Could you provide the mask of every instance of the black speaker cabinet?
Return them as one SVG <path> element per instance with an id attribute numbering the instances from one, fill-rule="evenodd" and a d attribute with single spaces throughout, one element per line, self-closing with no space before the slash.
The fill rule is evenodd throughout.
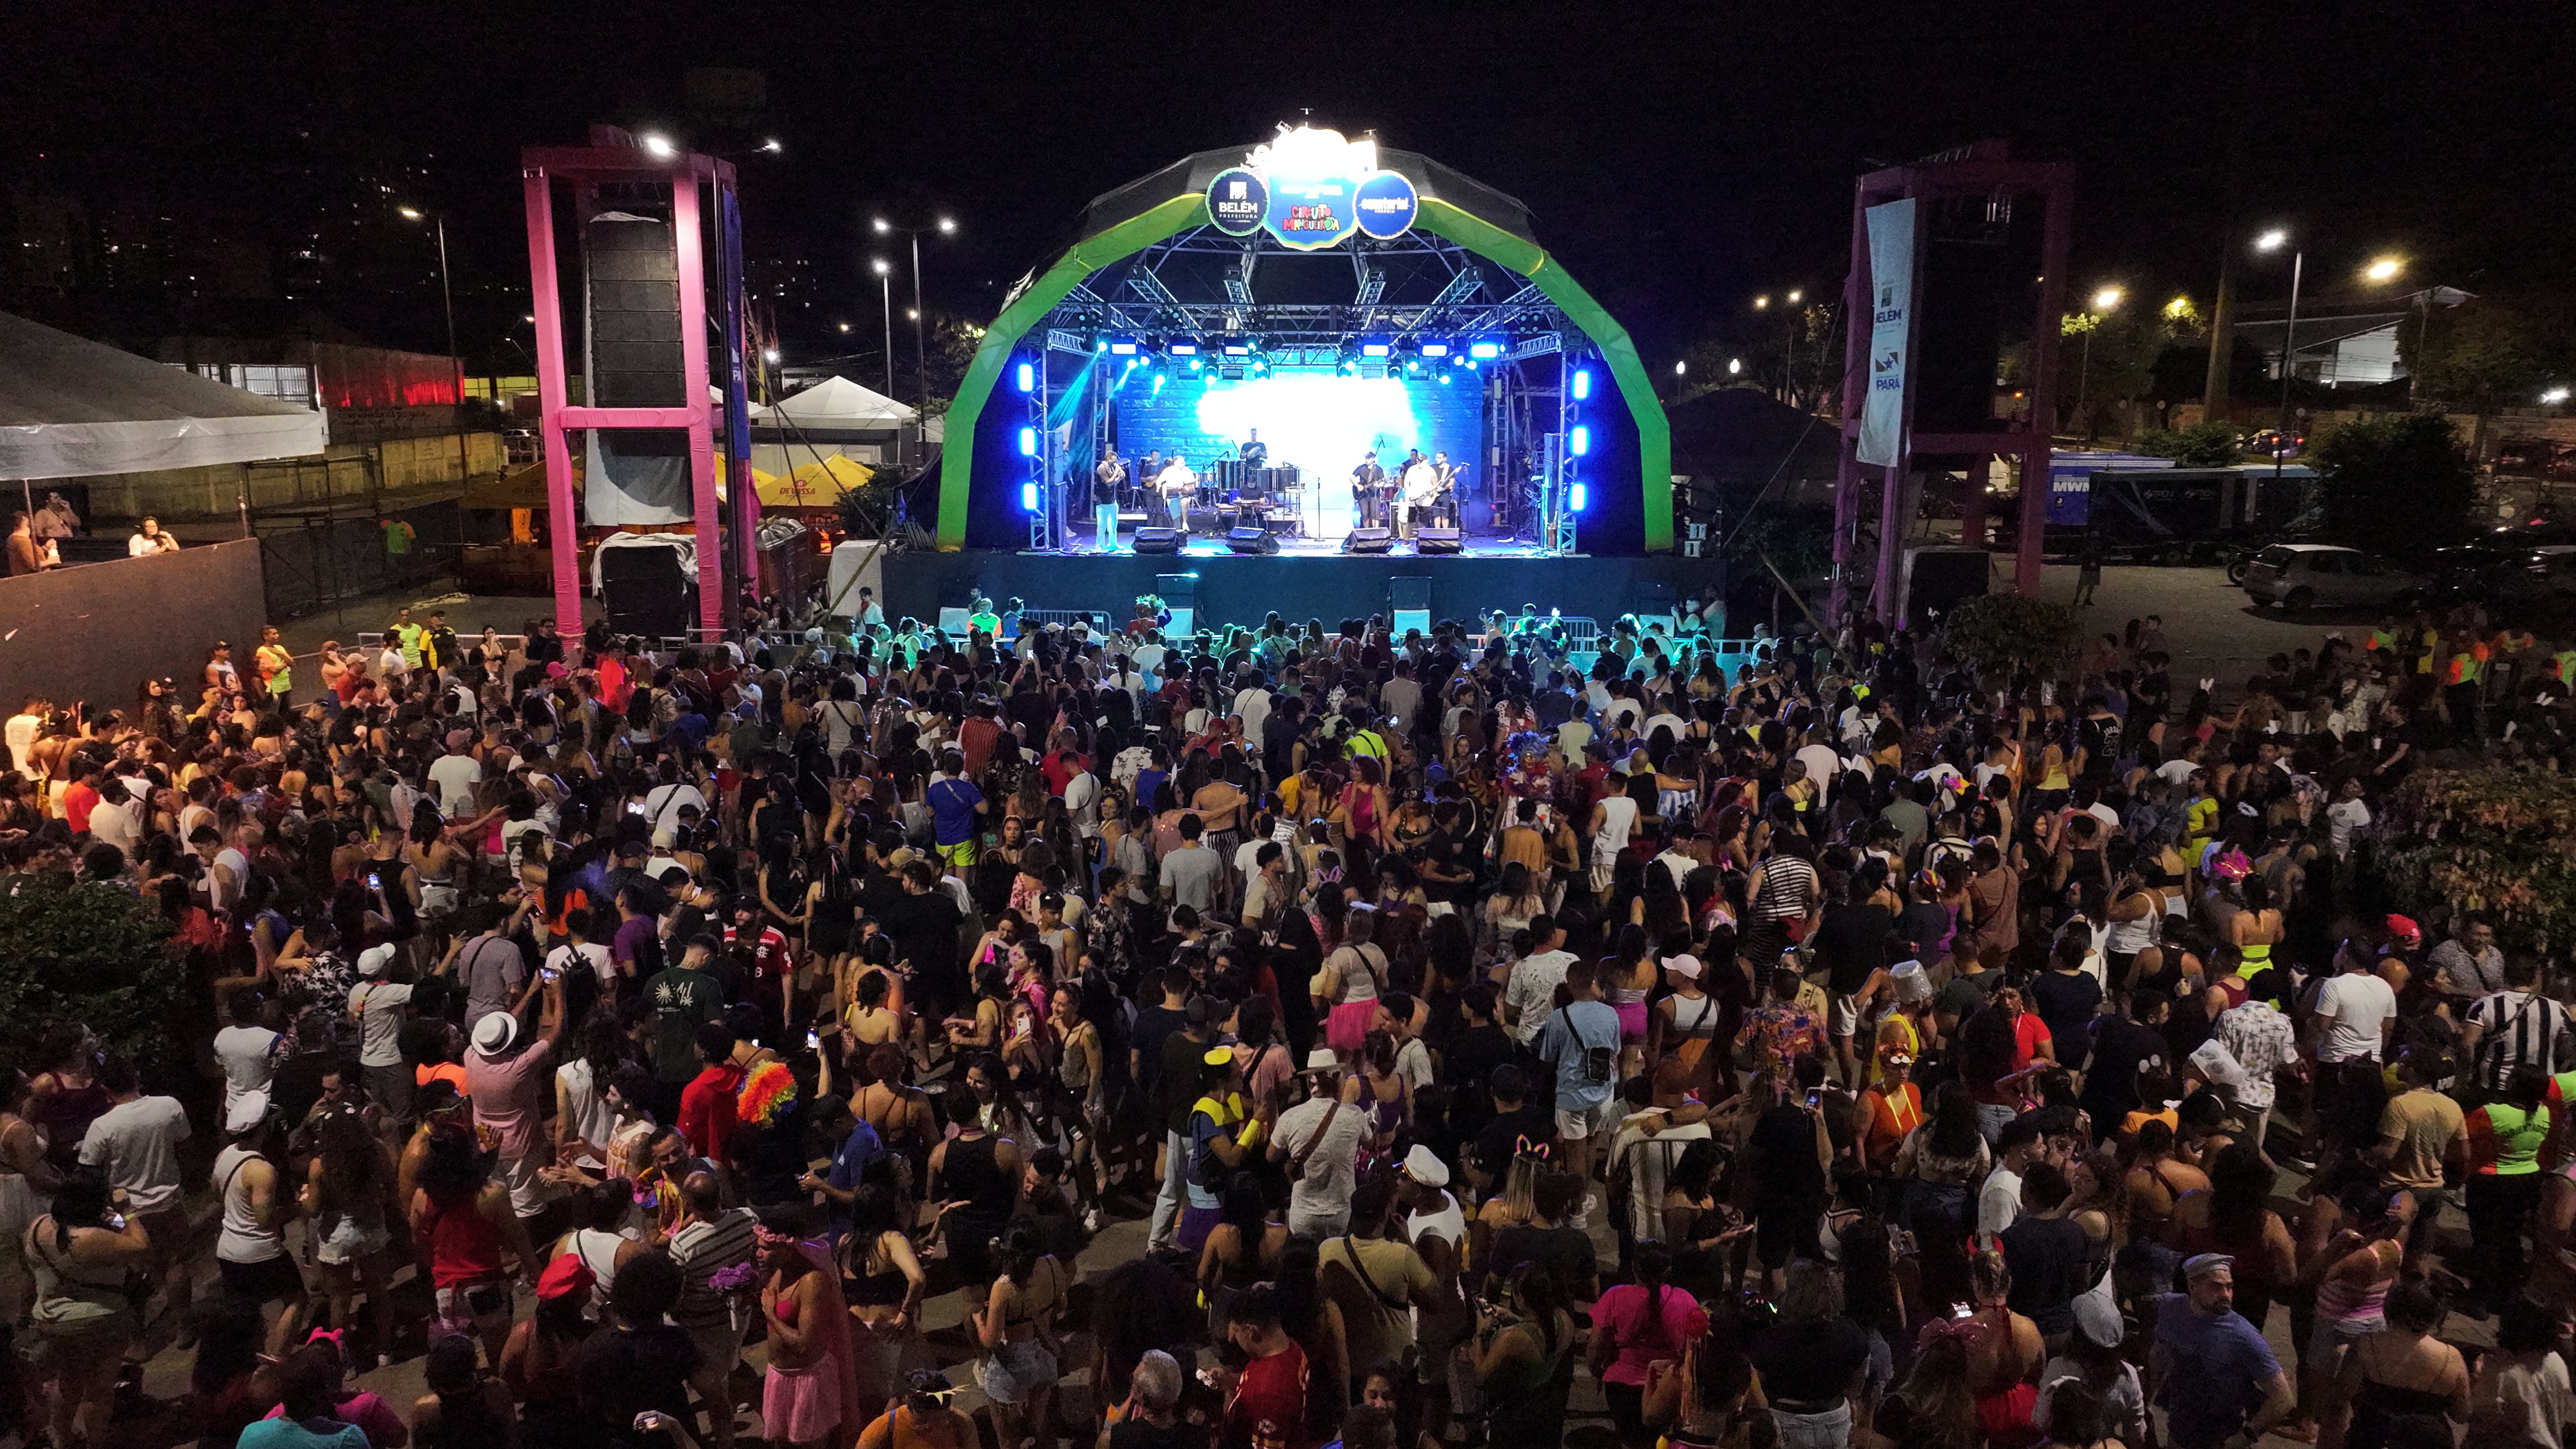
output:
<path id="1" fill-rule="evenodd" d="M 1182 551 L 1186 536 L 1180 530 L 1167 527 L 1143 527 L 1138 529 L 1133 539 L 1133 551 L 1138 554 L 1176 555 Z"/>
<path id="2" fill-rule="evenodd" d="M 1421 527 L 1417 532 L 1415 541 L 1417 555 L 1455 555 L 1461 553 L 1463 548 L 1460 531 L 1455 528 Z"/>
<path id="3" fill-rule="evenodd" d="M 1390 552 L 1394 539 L 1392 532 L 1384 528 L 1355 528 L 1347 535 L 1343 547 L 1344 553 L 1361 554 L 1384 554 Z"/>
<path id="4" fill-rule="evenodd" d="M 682 571 L 677 550 L 666 548 L 620 548 L 607 550 L 601 562 L 602 599 L 608 622 L 615 633 L 653 638 L 688 636 L 696 614 L 695 587 Z"/>
<path id="5" fill-rule="evenodd" d="M 1237 527 L 1228 532 L 1226 542 L 1231 553 L 1251 555 L 1275 555 L 1279 548 L 1277 540 L 1268 529 L 1260 527 Z"/>

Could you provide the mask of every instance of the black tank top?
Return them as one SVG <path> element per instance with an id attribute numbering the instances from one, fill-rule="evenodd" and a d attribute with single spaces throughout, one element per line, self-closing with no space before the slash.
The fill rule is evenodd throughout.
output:
<path id="1" fill-rule="evenodd" d="M 948 1143 L 944 1167 L 946 1189 L 952 1199 L 969 1203 L 961 1212 L 982 1222 L 998 1223 L 1008 1218 L 1016 1197 L 1016 1187 L 999 1168 L 995 1159 L 997 1139 L 988 1134 L 974 1139 L 955 1138 Z"/>

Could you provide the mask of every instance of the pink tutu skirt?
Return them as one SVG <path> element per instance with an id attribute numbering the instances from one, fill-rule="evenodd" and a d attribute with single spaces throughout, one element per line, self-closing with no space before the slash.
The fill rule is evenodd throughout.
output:
<path id="1" fill-rule="evenodd" d="M 764 1431 L 774 1444 L 805 1444 L 825 1441 L 838 1433 L 841 1415 L 839 1370 L 836 1362 L 827 1355 L 810 1366 L 798 1369 L 767 1368 L 762 1407 Z"/>
<path id="2" fill-rule="evenodd" d="M 1375 999 L 1344 1003 L 1331 1008 L 1327 1018 L 1326 1042 L 1337 1054 L 1345 1067 L 1354 1065 L 1379 1004 Z"/>

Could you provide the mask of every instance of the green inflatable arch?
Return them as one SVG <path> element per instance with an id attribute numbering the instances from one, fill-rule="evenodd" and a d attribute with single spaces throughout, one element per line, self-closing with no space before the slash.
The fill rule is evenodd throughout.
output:
<path id="1" fill-rule="evenodd" d="M 947 415 L 936 538 L 937 548 L 950 552 L 962 548 L 969 512 L 969 487 L 979 420 L 1019 343 L 1083 278 L 1182 231 L 1210 223 L 1203 193 L 1194 191 L 1156 203 L 1081 240 L 1007 305 L 984 337 Z M 1644 365 L 1627 333 L 1543 248 L 1438 196 L 1422 195 L 1415 225 L 1530 279 L 1585 334 L 1610 368 L 1639 432 L 1643 493 L 1643 541 L 1649 553 L 1672 548 L 1671 444 L 1668 422 Z"/>

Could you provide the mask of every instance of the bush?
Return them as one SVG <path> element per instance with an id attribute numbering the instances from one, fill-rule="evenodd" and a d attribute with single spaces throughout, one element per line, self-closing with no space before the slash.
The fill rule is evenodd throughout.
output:
<path id="1" fill-rule="evenodd" d="M 2337 543 L 2399 556 L 2417 555 L 2457 541 L 2466 531 L 2475 478 L 2469 459 L 2446 418 L 2427 414 L 2405 414 L 2356 420 L 2331 430 L 2316 447 L 2313 459 L 2327 474 L 2323 489 L 2327 536 Z"/>
<path id="2" fill-rule="evenodd" d="M 2003 666 L 2015 672 L 2049 669 L 2065 661 L 2075 649 L 2079 631 L 2074 611 L 2068 606 L 2009 593 L 1984 595 L 1961 602 L 1941 623 L 1952 649 L 1963 658 L 1982 666 Z"/>
<path id="3" fill-rule="evenodd" d="M 2553 943 L 2576 941 L 2576 778 L 2540 771 L 2480 768 L 2463 770 L 2416 770 L 2394 793 L 2376 826 L 2383 845 L 2376 857 L 2378 876 L 2400 909 L 2422 909 L 2440 901 L 2459 911 L 2485 911 L 2496 923 L 2500 937 L 2517 950 L 2544 951 Z"/>
<path id="4" fill-rule="evenodd" d="M 2193 468 L 2230 466 L 2239 462 L 2242 456 L 2234 428 L 2224 421 L 2211 421 L 2178 430 L 2150 430 L 2140 435 L 2134 451 L 2151 456 L 2170 457 L 2179 467 Z"/>
<path id="5" fill-rule="evenodd" d="M 108 1051 L 129 1057 L 151 1081 L 167 1083 L 181 1064 L 174 1024 L 185 985 L 183 964 L 168 943 L 171 931 L 165 916 L 124 889 L 99 883 L 74 884 L 67 878 L 20 877 L 12 894 L 0 894 L 0 1060 L 34 1070 L 37 1039 L 55 1021 L 85 1023 Z"/>

